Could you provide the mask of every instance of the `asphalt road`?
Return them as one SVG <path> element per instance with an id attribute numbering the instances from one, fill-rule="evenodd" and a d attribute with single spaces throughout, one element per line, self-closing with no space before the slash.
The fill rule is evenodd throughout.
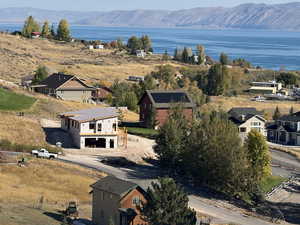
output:
<path id="1" fill-rule="evenodd" d="M 159 172 L 154 166 L 139 166 L 130 168 L 119 168 L 106 165 L 100 162 L 99 156 L 68 155 L 61 157 L 62 160 L 99 170 L 125 180 L 128 180 L 136 183 L 146 189 L 157 177 Z M 189 194 L 190 206 L 196 210 L 214 217 L 214 222 L 224 223 L 225 222 L 234 222 L 235 224 L 252 225 L 261 225 L 274 224 L 255 217 L 249 217 L 237 210 L 221 207 L 207 202 L 205 198 Z M 273 175 L 288 177 L 296 174 L 300 174 L 300 164 L 298 160 L 286 153 L 272 150 Z"/>

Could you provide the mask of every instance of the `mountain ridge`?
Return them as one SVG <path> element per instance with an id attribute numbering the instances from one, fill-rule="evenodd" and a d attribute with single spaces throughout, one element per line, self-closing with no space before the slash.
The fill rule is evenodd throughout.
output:
<path id="1" fill-rule="evenodd" d="M 104 11 L 100 12 L 96 11 L 85 12 L 64 10 L 62 11 L 49 10 L 26 7 L 27 8 L 4 8 L 0 9 L 0 23 L 17 23 L 24 22 L 25 18 L 30 15 L 34 16 L 39 21 L 49 20 L 56 23 L 62 18 L 67 19 L 71 24 L 82 25 L 105 26 L 148 27 L 187 27 L 196 28 L 241 29 L 247 29 L 251 28 L 256 29 L 298 30 L 300 30 L 300 2 L 292 2 L 283 4 L 269 4 L 259 3 L 261 4 L 249 3 L 243 4 L 233 7 L 201 7 L 171 11 L 172 10 L 152 10 L 148 9 L 126 10 Z"/>

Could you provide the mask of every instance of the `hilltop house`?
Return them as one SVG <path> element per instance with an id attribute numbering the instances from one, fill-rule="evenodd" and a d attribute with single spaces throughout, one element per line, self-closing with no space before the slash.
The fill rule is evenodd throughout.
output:
<path id="1" fill-rule="evenodd" d="M 64 113 L 60 114 L 61 120 L 61 125 L 62 129 L 70 133 L 76 146 L 79 148 L 91 148 L 102 149 L 100 148 L 112 149 L 117 148 L 118 144 L 118 136 L 117 138 L 118 130 L 118 110 L 115 108 L 109 107 L 111 108 L 96 108 Z"/>
<path id="2" fill-rule="evenodd" d="M 147 225 L 146 221 L 143 221 L 140 214 L 139 207 L 141 203 L 146 201 L 146 193 L 141 187 L 134 183 L 122 180 L 112 176 L 108 176 L 102 179 L 91 185 L 92 189 L 92 220 L 93 224 L 100 225 L 107 225 L 111 219 L 114 225 Z"/>
<path id="3" fill-rule="evenodd" d="M 276 93 L 281 91 L 282 87 L 282 83 L 279 83 L 275 81 L 270 81 L 268 82 L 252 82 L 251 86 L 249 90 L 252 93 L 270 94 L 276 94 Z"/>
<path id="4" fill-rule="evenodd" d="M 68 100 L 88 103 L 92 102 L 92 92 L 96 89 L 93 87 L 89 86 L 86 84 L 80 79 L 72 75 L 68 75 L 61 73 L 56 73 L 49 76 L 38 84 L 39 85 L 34 85 L 34 88 L 37 92 L 45 94 L 64 100 Z"/>
<path id="5" fill-rule="evenodd" d="M 263 117 L 263 113 L 256 110 L 256 108 L 248 108 L 244 107 L 246 108 L 232 108 L 228 113 L 229 118 L 232 122 L 238 126 L 240 138 L 244 141 L 247 137 L 248 133 L 253 129 L 255 129 L 259 131 L 262 135 L 266 136 L 266 132 L 265 127 L 266 121 Z"/>
<path id="6" fill-rule="evenodd" d="M 144 58 L 146 56 L 146 52 L 143 50 L 136 50 L 136 56 L 139 57 Z"/>
<path id="7" fill-rule="evenodd" d="M 170 109 L 176 104 L 180 104 L 183 108 L 183 113 L 187 119 L 193 119 L 194 110 L 196 106 L 186 91 L 182 90 L 147 90 L 143 95 L 140 100 L 138 104 L 140 108 L 140 121 L 143 126 L 147 127 L 152 112 L 155 111 L 155 119 L 157 122 L 157 126 L 163 125 L 167 120 L 169 116 Z"/>
<path id="8" fill-rule="evenodd" d="M 288 145 L 293 145 L 300 146 L 300 112 L 297 112 L 290 115 L 285 115 L 281 117 L 272 124 L 270 124 L 267 128 L 267 135 L 268 141 L 281 144 Z"/>

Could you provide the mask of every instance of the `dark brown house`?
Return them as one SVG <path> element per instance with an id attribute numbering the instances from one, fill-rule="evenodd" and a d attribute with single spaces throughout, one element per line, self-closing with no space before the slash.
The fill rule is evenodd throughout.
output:
<path id="1" fill-rule="evenodd" d="M 91 185 L 93 189 L 92 194 L 93 192 L 92 219 L 93 223 L 97 225 L 107 225 L 111 221 L 116 225 L 148 225 L 142 218 L 139 210 L 139 206 L 141 206 L 141 203 L 146 201 L 146 193 L 141 187 L 134 183 L 119 179 L 112 176 L 108 176 Z"/>
<path id="2" fill-rule="evenodd" d="M 106 87 L 99 87 L 95 89 L 92 93 L 93 100 L 97 102 L 102 102 L 108 98 L 108 97 L 112 95 L 112 90 L 110 88 Z"/>
<path id="3" fill-rule="evenodd" d="M 157 122 L 157 126 L 163 125 L 167 120 L 169 116 L 170 109 L 176 104 L 181 104 L 183 108 L 183 112 L 187 119 L 193 119 L 194 110 L 196 106 L 186 91 L 182 90 L 147 90 L 144 94 L 140 100 L 138 104 L 140 108 L 140 121 L 142 125 L 146 127 L 153 111 L 155 111 L 155 119 Z"/>

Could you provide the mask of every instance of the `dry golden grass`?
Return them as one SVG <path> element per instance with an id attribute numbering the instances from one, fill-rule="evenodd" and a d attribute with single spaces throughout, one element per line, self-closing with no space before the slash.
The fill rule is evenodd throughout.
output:
<path id="1" fill-rule="evenodd" d="M 145 75 L 154 70 L 156 66 L 161 64 L 161 56 L 149 56 L 144 59 L 139 58 L 125 54 L 117 54 L 110 50 L 88 50 L 82 43 L 62 43 L 40 39 L 30 39 L 4 34 L 0 34 L 0 79 L 8 80 L 15 82 L 19 82 L 21 77 L 32 74 L 38 65 L 45 65 L 50 68 L 51 71 L 64 71 L 78 76 L 82 78 L 88 78 L 96 81 L 100 79 L 109 80 L 113 80 L 116 78 L 122 79 L 126 78 L 130 75 Z"/>
<path id="2" fill-rule="evenodd" d="M 91 201 L 89 193 L 91 189 L 90 186 L 92 184 L 105 175 L 105 174 L 95 171 L 83 168 L 79 166 L 68 164 L 61 162 L 37 159 L 29 161 L 29 167 L 19 167 L 15 165 L 0 165 L 0 177 L 1 181 L 0 186 L 0 203 L 17 203 L 29 205 L 35 204 L 43 196 L 45 204 L 63 205 L 72 200 L 82 203 L 88 203 Z"/>
<path id="3" fill-rule="evenodd" d="M 221 109 L 225 111 L 227 111 L 234 107 L 254 107 L 258 109 L 259 110 L 264 110 L 268 119 L 270 120 L 276 107 L 277 106 L 278 106 L 282 114 L 287 113 L 288 113 L 292 105 L 294 109 L 294 111 L 300 111 L 300 104 L 296 102 L 290 101 L 273 101 L 259 102 L 251 101 L 249 96 L 227 97 L 220 96 L 216 97 L 211 97 L 211 102 L 203 107 L 206 110 L 210 110 L 214 109 L 216 110 Z"/>

